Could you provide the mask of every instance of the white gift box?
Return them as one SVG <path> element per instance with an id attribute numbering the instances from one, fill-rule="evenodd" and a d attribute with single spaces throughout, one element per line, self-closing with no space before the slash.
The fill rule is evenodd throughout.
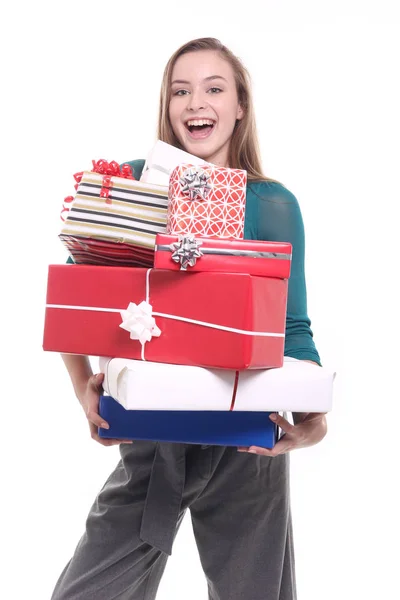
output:
<path id="1" fill-rule="evenodd" d="M 283 367 L 279 368 L 253 371 L 237 371 L 177 365 L 113 358 L 100 358 L 100 369 L 105 375 L 103 386 L 105 391 L 128 410 L 155 410 L 256 411 L 329 412 L 332 407 L 333 383 L 336 373 L 329 368 L 317 366 L 297 359 L 285 357 Z"/>
<path id="2" fill-rule="evenodd" d="M 195 165 L 209 165 L 211 164 L 191 154 L 159 140 L 154 146 L 147 157 L 140 179 L 140 181 L 148 183 L 168 186 L 170 174 L 174 170 L 176 166 L 182 163 L 189 163 Z"/>

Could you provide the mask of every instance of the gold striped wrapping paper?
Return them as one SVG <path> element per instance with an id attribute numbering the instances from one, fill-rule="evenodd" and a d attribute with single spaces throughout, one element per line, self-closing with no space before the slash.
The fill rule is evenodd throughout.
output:
<path id="1" fill-rule="evenodd" d="M 116 177 L 111 177 L 111 185 L 108 199 L 100 197 L 100 192 L 103 187 L 103 175 L 91 172 L 84 172 L 75 197 L 61 231 L 61 236 L 83 236 L 95 239 L 128 244 L 142 248 L 154 250 L 156 233 L 166 232 L 168 194 L 168 186 L 164 186 Z"/>

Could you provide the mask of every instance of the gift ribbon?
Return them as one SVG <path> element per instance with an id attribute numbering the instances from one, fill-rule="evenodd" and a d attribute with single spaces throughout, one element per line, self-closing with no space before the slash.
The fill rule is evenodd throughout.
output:
<path id="1" fill-rule="evenodd" d="M 138 306 L 134 303 L 130 303 L 125 311 L 121 311 L 121 316 L 123 321 L 120 327 L 129 332 L 131 340 L 139 340 L 143 347 L 145 343 L 149 341 L 154 337 L 159 337 L 162 331 L 158 328 L 152 315 L 152 306 L 146 301 L 142 301 Z"/>
<path id="2" fill-rule="evenodd" d="M 65 206 L 65 204 L 63 204 L 63 206 L 62 210 L 60 214 L 60 217 L 63 222 L 65 222 L 65 218 L 63 217 L 63 213 L 65 212 L 69 212 L 70 210 L 70 208 Z M 68 204 L 73 202 L 74 198 L 73 196 L 69 196 L 64 199 L 64 203 L 66 203 Z"/>
<path id="3" fill-rule="evenodd" d="M 124 164 L 121 168 L 116 161 L 112 161 L 109 163 L 103 159 L 99 159 L 98 161 L 92 160 L 93 167 L 92 172 L 101 174 L 112 177 L 118 177 L 130 179 L 134 180 L 132 169 L 129 164 Z"/>
<path id="4" fill-rule="evenodd" d="M 181 270 L 187 270 L 188 266 L 194 267 L 198 259 L 204 254 L 200 249 L 202 242 L 196 239 L 193 234 L 186 234 L 181 236 L 177 242 L 174 242 L 165 248 L 167 248 L 172 251 L 171 259 L 175 262 L 181 264 Z M 165 245 L 161 248 L 164 249 Z"/>
<path id="5" fill-rule="evenodd" d="M 239 381 L 239 371 L 236 371 L 235 374 L 235 378 L 233 390 L 232 394 L 232 398 L 231 402 L 230 411 L 233 411 L 235 403 L 237 392 Z"/>
<path id="6" fill-rule="evenodd" d="M 194 266 L 199 258 L 207 254 L 216 256 L 230 256 L 285 260 L 291 260 L 292 255 L 287 253 L 268 252 L 239 249 L 211 248 L 200 248 L 201 242 L 195 238 L 191 239 L 186 234 L 177 241 L 169 245 L 155 245 L 155 251 L 166 251 L 171 252 L 171 259 L 176 263 L 180 262 L 181 266 L 181 270 L 186 270 L 188 266 Z"/>
<path id="7" fill-rule="evenodd" d="M 112 188 L 113 184 L 110 177 L 117 177 L 134 180 L 132 168 L 128 163 L 121 166 L 115 161 L 108 162 L 104 159 L 99 159 L 98 161 L 92 160 L 92 172 L 103 175 L 102 183 L 102 187 L 100 191 L 100 198 L 105 198 L 106 204 L 111 204 L 112 202 L 111 198 L 109 198 L 110 190 Z M 74 174 L 74 178 L 76 182 L 74 186 L 77 191 L 84 173 L 83 171 Z M 70 208 L 63 205 L 60 217 L 62 221 L 66 221 L 62 214 L 65 212 L 69 212 Z M 74 196 L 69 196 L 64 199 L 64 203 L 70 203 L 74 200 Z"/>
<path id="8" fill-rule="evenodd" d="M 164 313 L 151 311 L 151 317 L 161 317 L 193 324 L 201 326 L 242 335 L 246 335 L 264 337 L 275 337 L 284 338 L 286 333 L 260 332 L 240 329 L 202 321 Z M 64 309 L 71 310 L 84 310 L 100 312 L 120 313 L 124 320 L 124 310 L 122 309 L 73 305 L 51 304 L 46 304 L 46 308 Z M 146 297 L 145 302 L 149 305 L 149 280 L 150 272 L 154 269 L 148 269 L 146 275 Z M 145 343 L 143 343 L 141 356 L 142 360 L 146 360 L 144 354 Z"/>
<path id="9" fill-rule="evenodd" d="M 107 200 L 105 200 L 107 204 L 111 204 L 112 202 L 113 201 L 109 198 L 110 188 L 111 190 L 113 183 L 112 185 L 111 176 L 109 175 L 104 175 L 102 181 L 102 187 L 100 191 L 100 198 L 104 198 Z"/>
<path id="10" fill-rule="evenodd" d="M 192 202 L 197 199 L 201 200 L 205 200 L 212 187 L 209 182 L 211 176 L 207 172 L 200 168 L 194 167 L 190 167 L 184 171 L 179 181 L 182 187 L 182 192 L 187 195 Z"/>

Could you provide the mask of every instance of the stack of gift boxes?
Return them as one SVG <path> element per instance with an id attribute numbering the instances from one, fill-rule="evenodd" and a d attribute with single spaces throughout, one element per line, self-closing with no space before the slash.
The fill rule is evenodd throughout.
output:
<path id="1" fill-rule="evenodd" d="M 108 437 L 209 444 L 274 446 L 277 435 L 276 427 L 269 418 L 270 411 L 324 412 L 331 409 L 333 372 L 283 356 L 288 285 L 292 249 L 288 242 L 243 241 L 246 201 L 246 171 L 217 167 L 159 141 L 148 157 L 140 182 L 134 179 L 128 167 L 102 161 L 93 164 L 93 171 L 77 174 L 76 197 L 67 199 L 66 216 L 60 237 L 74 259 L 75 265 L 50 265 L 49 271 L 44 343 L 45 350 L 101 357 L 100 366 L 105 375 L 103 386 L 107 394 L 100 398 L 100 414 L 111 425 L 108 430 L 100 429 L 100 436 Z"/>

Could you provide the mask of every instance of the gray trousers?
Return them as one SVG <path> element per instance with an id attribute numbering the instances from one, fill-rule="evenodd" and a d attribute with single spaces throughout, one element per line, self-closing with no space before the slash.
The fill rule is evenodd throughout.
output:
<path id="1" fill-rule="evenodd" d="M 193 528 L 202 566 L 208 583 L 209 600 L 296 600 L 292 533 L 289 500 L 289 459 L 287 454 L 274 458 L 238 453 L 236 448 L 145 442 L 120 445 L 121 460 L 99 494 L 89 513 L 85 532 L 72 558 L 61 575 L 53 593 L 52 600 L 154 600 L 177 531 L 186 509 L 190 509 Z"/>

